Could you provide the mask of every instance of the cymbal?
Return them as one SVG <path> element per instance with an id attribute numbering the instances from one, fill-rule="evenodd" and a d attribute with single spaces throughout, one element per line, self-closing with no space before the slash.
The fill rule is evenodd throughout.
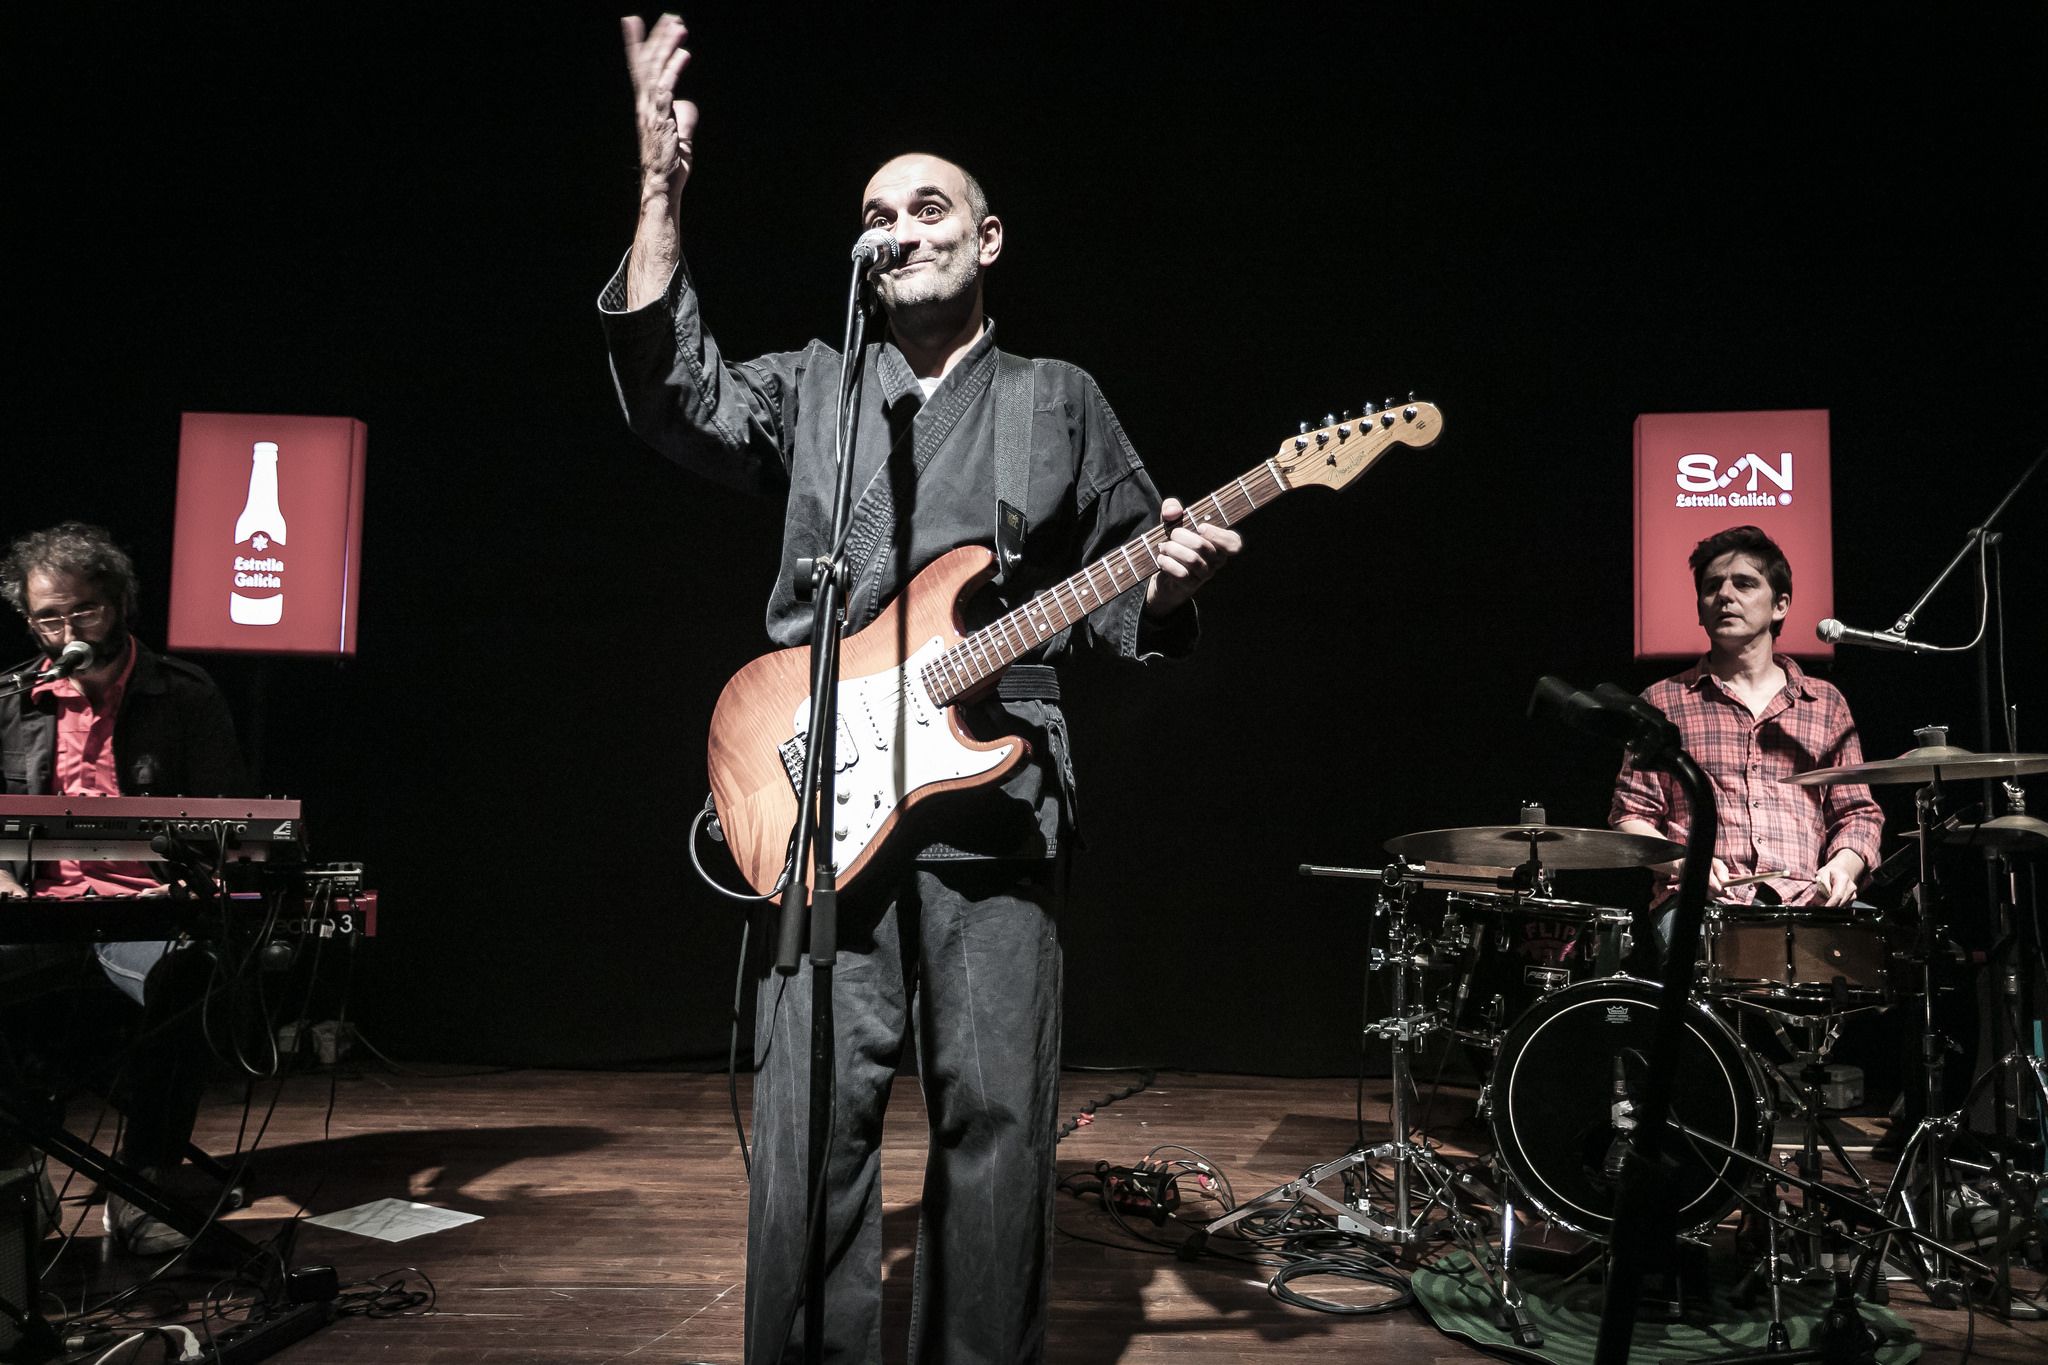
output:
<path id="1" fill-rule="evenodd" d="M 2022 814 L 2008 814 L 1977 825 L 1960 825 L 1937 834 L 1937 843 L 1983 849 L 2002 854 L 2036 854 L 2048 852 L 2048 821 Z M 1904 831 L 1904 837 L 1918 839 L 1919 830 Z"/>
<path id="2" fill-rule="evenodd" d="M 1810 771 L 1782 780 L 1787 784 L 1805 786 L 1831 785 L 1854 782 L 1881 784 L 1923 783 L 1947 780 L 1996 779 L 2048 771 L 2048 754 L 1982 754 L 1948 745 L 1918 747 L 1896 758 Z"/>
<path id="3" fill-rule="evenodd" d="M 1569 870 L 1647 866 L 1684 856 L 1685 847 L 1673 841 L 1608 829 L 1533 825 L 1513 825 L 1430 830 L 1399 836 L 1386 842 L 1385 851 L 1403 859 L 1489 866 L 1518 865 L 1534 860 L 1552 868 Z"/>

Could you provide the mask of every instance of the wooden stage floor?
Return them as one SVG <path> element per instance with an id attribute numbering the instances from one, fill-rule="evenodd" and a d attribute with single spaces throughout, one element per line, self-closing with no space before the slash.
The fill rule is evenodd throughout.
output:
<path id="1" fill-rule="evenodd" d="M 256 1203 L 231 1218 L 240 1231 L 261 1241 L 301 1208 L 319 1214 L 390 1196 L 481 1215 L 482 1220 L 396 1244 L 318 1227 L 301 1227 L 294 1264 L 332 1263 L 346 1282 L 401 1273 L 417 1288 L 423 1271 L 439 1293 L 433 1313 L 341 1318 L 279 1354 L 290 1365 L 635 1362 L 740 1362 L 745 1186 L 722 1075 L 529 1072 L 430 1076 L 373 1071 L 338 1081 L 309 1073 L 289 1080 L 264 1133 L 249 1185 Z M 1265 1270 L 1215 1259 L 1183 1262 L 1125 1239 L 1092 1200 L 1060 1196 L 1049 1360 L 1065 1365 L 1152 1361 L 1285 1363 L 1370 1358 L 1380 1365 L 1483 1359 L 1479 1351 L 1436 1332 L 1416 1310 L 1349 1318 L 1287 1305 L 1268 1295 Z M 1193 1147 L 1224 1171 L 1242 1201 L 1351 1150 L 1355 1091 L 1348 1081 L 1166 1074 L 1146 1090 L 1105 1107 L 1059 1146 L 1062 1175 L 1133 1162 L 1163 1143 Z M 893 1102 L 885 1155 L 887 1302 L 896 1339 L 907 1321 L 908 1273 L 922 1163 L 924 1114 L 914 1082 L 901 1082 Z M 64 1210 L 82 1229 L 45 1286 L 75 1308 L 133 1282 L 154 1265 L 109 1254 L 85 1195 L 74 1188 Z M 1975 1358 L 2032 1363 L 2048 1357 L 2048 1325 L 2009 1326 L 1977 1315 Z M 1917 1325 L 1929 1359 L 1956 1358 L 1966 1330 L 1964 1314 L 1936 1312 L 1907 1284 L 1893 1303 Z M 211 1151 L 233 1150 L 242 1118 L 238 1098 L 218 1094 L 202 1116 L 199 1138 Z M 1134 1073 L 1067 1073 L 1063 1097 L 1068 1113 L 1135 1080 Z M 1475 1141 L 1470 1099 L 1447 1098 L 1431 1131 L 1456 1145 Z M 1370 1138 L 1385 1137 L 1384 1081 L 1366 1108 Z M 215 1270 L 174 1281 L 196 1298 L 220 1277 Z"/>

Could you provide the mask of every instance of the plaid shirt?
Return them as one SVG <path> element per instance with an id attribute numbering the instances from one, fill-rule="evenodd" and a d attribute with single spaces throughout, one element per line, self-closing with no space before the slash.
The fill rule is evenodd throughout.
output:
<path id="1" fill-rule="evenodd" d="M 1782 779 L 1811 770 L 1861 763 L 1863 754 L 1851 714 L 1839 691 L 1829 683 L 1808 677 L 1789 656 L 1773 655 L 1787 677 L 1785 686 L 1757 716 L 1706 669 L 1705 657 L 1685 672 L 1652 685 L 1642 694 L 1678 727 L 1685 747 L 1715 786 L 1719 824 L 1715 852 L 1733 877 L 1784 867 L 1789 875 L 1765 882 L 1788 905 L 1817 899 L 1811 879 L 1819 867 L 1845 848 L 1860 855 L 1867 869 L 1877 865 L 1883 814 L 1866 784 L 1850 783 L 1814 787 L 1788 786 Z M 1674 841 L 1686 841 L 1691 824 L 1688 800 L 1670 773 L 1639 768 L 1630 754 L 1620 769 L 1609 813 L 1610 826 L 1628 817 L 1648 821 Z M 1755 899 L 1756 886 L 1729 889 L 1724 898 L 1739 903 Z M 1662 877 L 1654 899 L 1660 901 L 1676 890 L 1677 876 Z"/>

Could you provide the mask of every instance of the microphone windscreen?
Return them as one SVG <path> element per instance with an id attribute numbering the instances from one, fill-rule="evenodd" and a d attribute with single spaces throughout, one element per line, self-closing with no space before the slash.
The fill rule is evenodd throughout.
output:
<path id="1" fill-rule="evenodd" d="M 887 229 L 876 227 L 865 231 L 857 241 L 853 251 L 854 260 L 870 260 L 879 268 L 890 268 L 897 264 L 900 257 L 900 244 Z"/>
<path id="2" fill-rule="evenodd" d="M 1818 622 L 1815 629 L 1817 638 L 1824 642 L 1831 643 L 1836 643 L 1840 641 L 1843 629 L 1841 622 L 1833 618 L 1824 618 Z"/>

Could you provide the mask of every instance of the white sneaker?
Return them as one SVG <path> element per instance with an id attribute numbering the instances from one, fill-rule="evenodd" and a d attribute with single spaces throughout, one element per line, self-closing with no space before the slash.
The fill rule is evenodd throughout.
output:
<path id="1" fill-rule="evenodd" d="M 117 1194 L 109 1192 L 103 1210 L 103 1226 L 122 1251 L 135 1256 L 156 1256 L 179 1250 L 189 1245 L 191 1240 L 187 1235 L 154 1217 Z M 144 1179 L 154 1179 L 154 1172 L 143 1171 Z"/>

